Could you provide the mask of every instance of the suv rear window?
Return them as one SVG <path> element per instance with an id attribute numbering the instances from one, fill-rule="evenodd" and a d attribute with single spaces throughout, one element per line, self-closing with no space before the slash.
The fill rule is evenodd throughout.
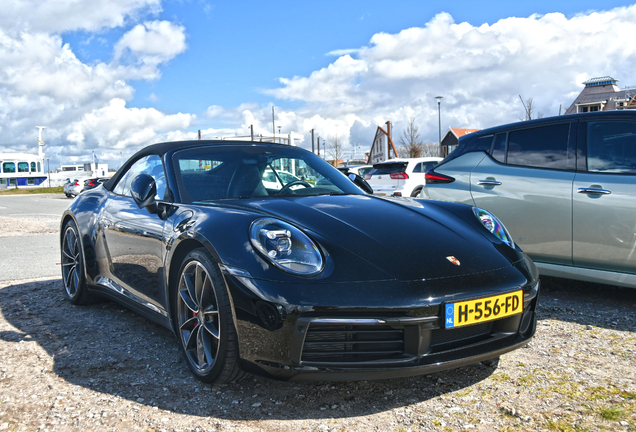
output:
<path id="1" fill-rule="evenodd" d="M 383 175 L 401 172 L 405 171 L 407 166 L 407 162 L 396 162 L 392 163 L 385 163 L 377 164 L 373 165 L 373 169 L 367 174 L 371 175 Z"/>
<path id="2" fill-rule="evenodd" d="M 480 136 L 476 136 L 476 133 L 461 136 L 459 139 L 457 148 L 450 153 L 443 161 L 444 164 L 462 155 L 467 153 L 480 151 L 489 152 L 493 141 L 493 135 Z"/>

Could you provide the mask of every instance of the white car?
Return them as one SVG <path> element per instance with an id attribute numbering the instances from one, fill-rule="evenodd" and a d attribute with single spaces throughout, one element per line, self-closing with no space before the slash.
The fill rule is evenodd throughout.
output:
<path id="1" fill-rule="evenodd" d="M 337 167 L 337 169 L 344 173 L 346 175 L 350 174 L 351 173 L 356 174 L 364 178 L 367 173 L 373 169 L 373 165 L 354 165 L 356 166 L 351 166 Z"/>
<path id="2" fill-rule="evenodd" d="M 267 168 L 264 172 L 262 181 L 265 188 L 270 189 L 274 189 L 279 190 L 285 185 L 292 182 L 301 180 L 300 178 L 289 172 L 285 171 L 276 171 L 276 173 L 271 169 Z"/>
<path id="3" fill-rule="evenodd" d="M 83 187 L 83 182 L 81 185 L 79 179 L 75 179 L 71 180 L 69 177 L 64 185 L 63 191 L 67 198 L 73 198 L 77 196 L 82 191 Z"/>
<path id="4" fill-rule="evenodd" d="M 379 163 L 373 165 L 373 169 L 365 175 L 365 179 L 373 189 L 375 195 L 390 196 L 417 197 L 426 183 L 425 177 L 425 173 L 436 166 L 443 159 L 439 157 L 426 157 L 422 158 L 410 158 L 392 159 Z"/>

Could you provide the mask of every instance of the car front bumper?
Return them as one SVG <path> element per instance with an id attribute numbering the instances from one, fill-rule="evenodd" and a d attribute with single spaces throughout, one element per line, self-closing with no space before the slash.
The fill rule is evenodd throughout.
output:
<path id="1" fill-rule="evenodd" d="M 415 283 L 395 282 L 374 282 L 353 288 L 286 284 L 282 286 L 273 282 L 226 276 L 233 300 L 242 367 L 249 371 L 280 379 L 304 381 L 382 379 L 426 374 L 494 358 L 525 345 L 533 337 L 536 327 L 536 308 L 539 291 L 538 274 L 519 270 L 518 266 L 488 274 L 477 275 L 452 281 L 465 285 L 464 290 L 456 290 L 455 297 L 438 295 L 446 288 L 427 289 L 425 280 Z M 455 329 L 445 329 L 442 304 L 457 298 L 475 298 L 516 290 L 523 289 L 523 313 Z M 494 281 L 491 286 L 483 285 L 487 280 Z"/>

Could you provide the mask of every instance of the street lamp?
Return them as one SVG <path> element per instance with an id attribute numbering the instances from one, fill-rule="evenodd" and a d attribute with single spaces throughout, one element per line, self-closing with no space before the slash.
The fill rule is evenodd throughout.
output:
<path id="1" fill-rule="evenodd" d="M 442 149 L 441 138 L 441 100 L 444 96 L 436 96 L 435 98 L 437 99 L 438 105 L 438 116 L 439 136 L 439 156 L 441 157 L 443 153 Z"/>
<path id="2" fill-rule="evenodd" d="M 279 144 L 281 141 L 281 126 L 279 125 L 280 126 L 276 126 L 278 127 L 279 139 Z"/>
<path id="3" fill-rule="evenodd" d="M 51 187 L 50 178 L 50 167 L 49 158 L 47 158 L 47 171 L 48 181 L 48 185 L 49 189 Z"/>
<path id="4" fill-rule="evenodd" d="M 438 105 L 438 112 L 439 132 L 439 156 L 441 157 L 443 153 L 442 154 L 441 134 L 441 100 L 444 96 L 436 96 L 435 98 L 437 99 Z"/>

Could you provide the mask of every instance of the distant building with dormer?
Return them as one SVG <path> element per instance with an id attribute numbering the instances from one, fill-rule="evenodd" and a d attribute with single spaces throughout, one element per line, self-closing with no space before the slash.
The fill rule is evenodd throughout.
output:
<path id="1" fill-rule="evenodd" d="M 608 76 L 602 77 L 592 78 L 584 82 L 585 87 L 569 108 L 566 110 L 565 114 L 571 114 L 589 112 L 630 109 L 636 109 L 636 88 L 632 87 L 621 90 L 617 85 L 618 80 Z"/>
<path id="2" fill-rule="evenodd" d="M 457 148 L 458 142 L 460 137 L 470 133 L 475 132 L 482 129 L 471 129 L 453 128 L 449 128 L 449 129 L 444 136 L 441 142 L 441 157 L 445 157 L 455 149 Z"/>

